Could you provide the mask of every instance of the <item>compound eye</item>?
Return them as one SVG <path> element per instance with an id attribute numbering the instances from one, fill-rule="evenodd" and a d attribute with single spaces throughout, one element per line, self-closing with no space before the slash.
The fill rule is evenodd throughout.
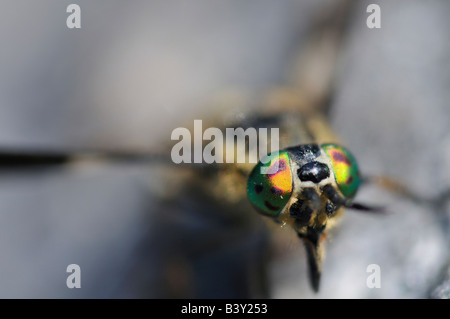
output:
<path id="1" fill-rule="evenodd" d="M 293 187 L 293 181 L 291 173 L 291 168 L 289 154 L 285 151 L 281 151 L 270 154 L 256 165 L 250 174 L 247 185 L 247 194 L 249 199 L 253 205 L 260 213 L 275 217 L 279 215 L 287 203 L 292 193 Z"/>
<path id="2" fill-rule="evenodd" d="M 357 191 L 360 184 L 360 180 L 359 169 L 356 161 L 352 154 L 345 148 L 335 144 L 323 144 L 321 146 L 328 156 L 331 162 L 333 171 L 335 176 L 336 182 L 342 194 L 347 198 L 353 198 L 356 194 Z"/>

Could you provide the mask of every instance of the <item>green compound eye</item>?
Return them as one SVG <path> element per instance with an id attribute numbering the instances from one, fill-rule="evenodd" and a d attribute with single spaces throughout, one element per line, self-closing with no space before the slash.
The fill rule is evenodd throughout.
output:
<path id="1" fill-rule="evenodd" d="M 260 213 L 274 217 L 278 216 L 287 203 L 292 193 L 293 185 L 289 155 L 286 151 L 280 151 L 268 155 L 264 160 L 265 164 L 262 161 L 257 164 L 252 171 L 249 177 L 247 185 L 247 193 L 250 200 Z M 264 174 L 261 172 L 261 168 L 268 169 L 268 174 Z"/>
<path id="2" fill-rule="evenodd" d="M 348 198 L 353 198 L 356 194 L 357 191 L 360 184 L 360 178 L 358 166 L 356 161 L 352 154 L 346 149 L 342 147 L 335 144 L 324 144 L 320 146 L 326 153 L 330 159 L 336 180 L 337 185 L 344 196 Z"/>

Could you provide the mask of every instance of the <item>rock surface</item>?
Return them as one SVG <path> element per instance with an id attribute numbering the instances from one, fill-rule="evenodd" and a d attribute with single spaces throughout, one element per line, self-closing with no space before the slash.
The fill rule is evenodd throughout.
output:
<path id="1" fill-rule="evenodd" d="M 249 228 L 231 229 L 222 219 L 201 214 L 196 200 L 176 201 L 160 206 L 158 197 L 168 191 L 159 183 L 164 178 L 174 181 L 179 173 L 132 165 L 92 165 L 34 171 L 1 171 L 0 187 L 0 297 L 7 298 L 201 297 L 346 298 L 449 298 L 448 278 L 450 205 L 419 204 L 371 186 L 361 189 L 358 201 L 387 206 L 391 215 L 377 216 L 348 211 L 340 228 L 330 234 L 320 293 L 314 294 L 308 285 L 304 248 L 294 241 L 286 247 L 285 232 L 270 228 L 269 234 L 264 223 Z M 67 149 L 91 148 L 153 150 L 170 143 L 170 132 L 176 127 L 190 124 L 196 118 L 226 117 L 228 113 L 210 102 L 216 96 L 227 92 L 256 91 L 284 84 L 291 60 L 305 41 L 317 14 L 336 0 L 283 1 L 170 1 L 132 2 L 110 1 L 102 3 L 80 0 L 82 29 L 69 31 L 65 24 L 67 15 L 65 3 L 17 1 L 2 5 L 0 29 L 2 71 L 0 77 L 0 147 Z M 387 175 L 405 183 L 415 192 L 427 198 L 436 198 L 449 188 L 450 172 L 450 91 L 450 46 L 448 39 L 450 4 L 446 1 L 359 1 L 352 13 L 348 33 L 339 56 L 336 90 L 330 113 L 330 124 L 359 161 L 362 171 L 369 175 Z M 368 29 L 366 8 L 369 3 L 378 3 L 382 11 L 382 29 Z M 79 263 L 82 271 L 82 289 L 68 289 L 66 266 Z M 367 287 L 368 265 L 380 265 L 381 288 Z M 281 247 L 284 251 L 269 255 L 267 247 Z"/>

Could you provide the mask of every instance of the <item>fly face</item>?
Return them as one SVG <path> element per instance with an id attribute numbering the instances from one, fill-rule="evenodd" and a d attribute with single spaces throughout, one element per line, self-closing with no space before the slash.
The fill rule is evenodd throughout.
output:
<path id="1" fill-rule="evenodd" d="M 349 205 L 351 199 L 356 195 L 360 182 L 359 171 L 356 161 L 349 151 L 335 144 L 324 144 L 320 146 L 316 144 L 308 144 L 287 148 L 277 153 L 272 153 L 265 160 L 258 163 L 249 176 L 247 187 L 247 194 L 253 205 L 260 213 L 290 224 L 295 224 L 296 229 L 306 226 L 323 225 L 328 217 L 332 216 L 339 207 Z M 264 174 L 260 168 L 266 168 L 274 173 Z M 324 215 L 319 218 L 320 223 L 312 216 Z M 272 171 L 269 167 L 276 167 Z"/>
<path id="2" fill-rule="evenodd" d="M 247 187 L 247 194 L 252 204 L 261 214 L 272 217 L 275 221 L 292 226 L 304 243 L 307 251 L 311 283 L 316 292 L 319 287 L 321 268 L 324 251 L 322 243 L 325 238 L 325 230 L 342 211 L 342 207 L 370 210 L 370 208 L 352 202 L 360 184 L 360 179 L 358 166 L 352 154 L 346 149 L 335 144 L 307 144 L 285 149 L 271 154 L 264 160 L 256 165 L 249 177 Z M 263 174 L 261 168 L 268 168 L 272 174 Z"/>

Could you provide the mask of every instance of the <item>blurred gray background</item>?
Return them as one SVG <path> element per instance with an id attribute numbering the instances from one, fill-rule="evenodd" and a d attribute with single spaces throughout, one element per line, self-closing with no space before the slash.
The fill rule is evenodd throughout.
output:
<path id="1" fill-rule="evenodd" d="M 65 150 L 100 149 L 153 151 L 170 144 L 170 131 L 197 118 L 220 117 L 226 110 L 214 108 L 210 101 L 224 92 L 256 91 L 285 84 L 292 60 L 301 47 L 317 15 L 336 0 L 167 1 L 62 1 L 2 0 L 0 4 L 0 147 Z M 167 269 L 164 258 L 171 255 L 169 244 L 172 233 L 155 234 L 159 215 L 164 213 L 157 206 L 159 194 L 168 190 L 160 187 L 161 173 L 155 168 L 138 165 L 115 164 L 66 167 L 44 170 L 2 171 L 0 178 L 0 298 L 76 298 L 189 297 L 251 297 L 260 295 L 241 291 L 242 287 L 214 281 L 224 272 L 253 266 L 251 254 L 269 245 L 267 235 L 257 233 L 254 241 L 245 242 L 236 254 L 232 250 L 200 263 L 197 288 L 176 288 L 189 286 L 179 268 Z M 436 197 L 449 187 L 450 173 L 450 82 L 449 1 L 398 0 L 394 1 L 358 1 L 352 13 L 347 36 L 340 50 L 335 92 L 330 114 L 330 124 L 358 159 L 361 169 L 369 174 L 385 174 L 405 182 L 416 192 L 428 197 Z M 349 211 L 340 228 L 330 237 L 320 293 L 313 295 L 307 281 L 303 248 L 297 241 L 267 260 L 267 294 L 274 298 L 421 298 L 449 296 L 449 229 L 450 205 L 421 205 L 369 186 L 358 195 L 358 201 L 386 205 L 393 214 L 382 218 Z M 66 28 L 66 8 L 72 2 L 81 6 L 81 30 Z M 366 7 L 370 2 L 381 5 L 382 29 L 368 29 Z M 73 262 L 81 266 L 81 289 L 68 289 L 66 267 Z M 381 289 L 368 289 L 366 266 L 377 263 L 381 268 Z M 224 269 L 211 269 L 218 261 Z M 194 227 L 208 227 L 193 220 Z"/>

